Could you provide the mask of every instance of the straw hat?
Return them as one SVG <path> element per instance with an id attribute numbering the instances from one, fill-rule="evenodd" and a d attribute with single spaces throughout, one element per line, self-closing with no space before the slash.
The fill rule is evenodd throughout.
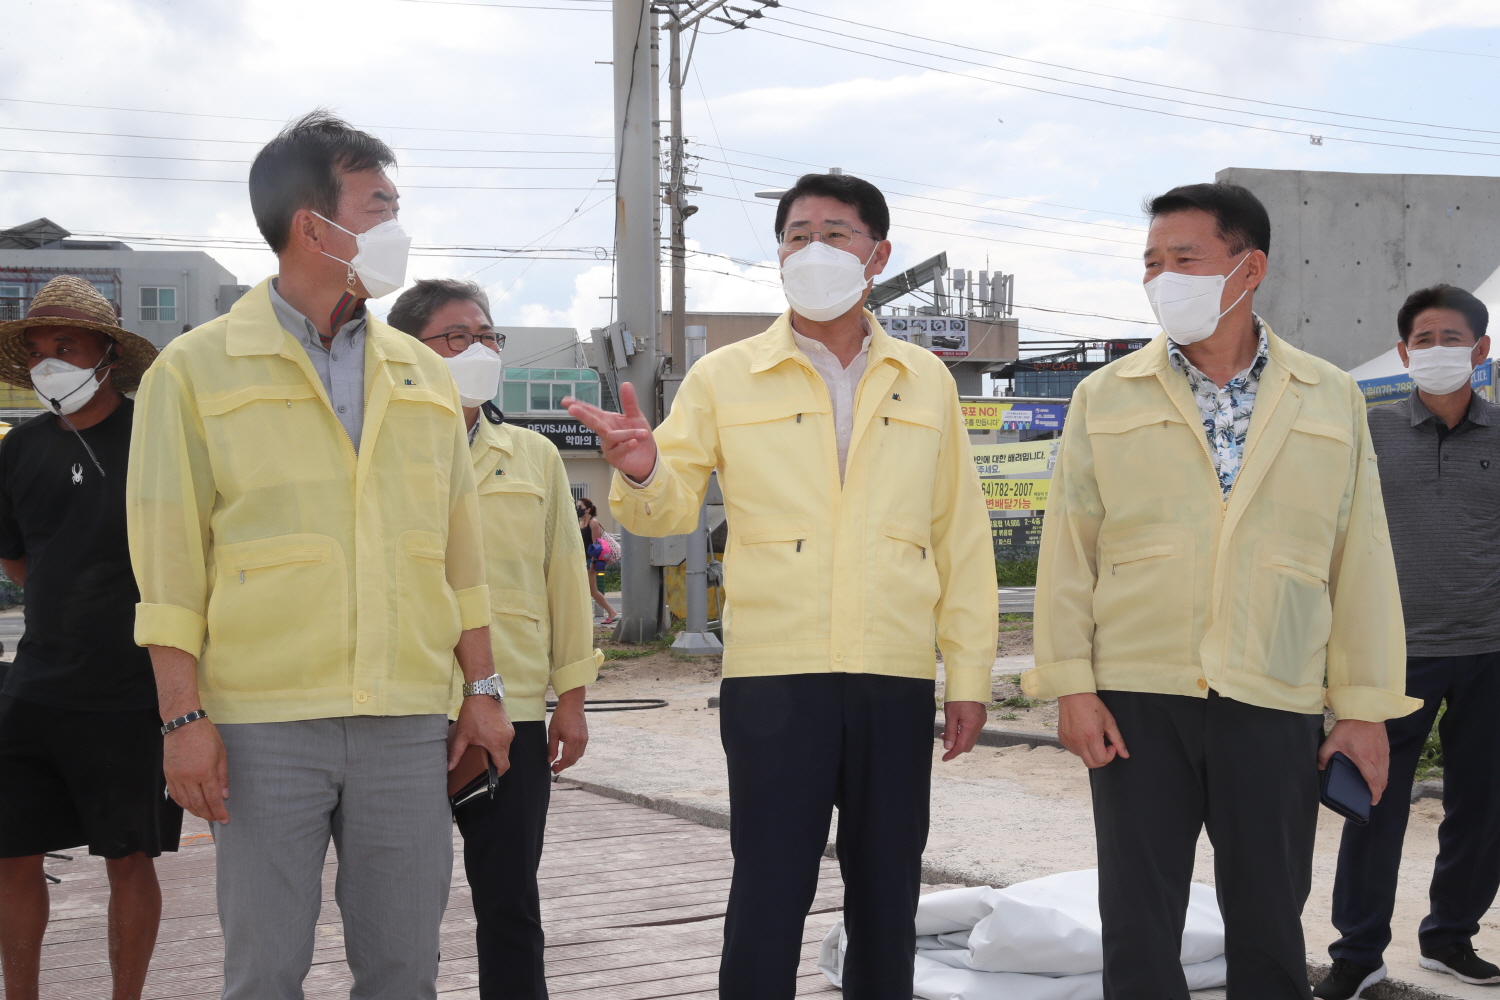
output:
<path id="1" fill-rule="evenodd" d="M 75 275 L 61 275 L 49 281 L 33 299 L 25 319 L 0 322 L 0 381 L 23 388 L 33 388 L 24 341 L 24 332 L 32 327 L 61 326 L 88 329 L 107 334 L 118 346 L 117 359 L 111 371 L 111 382 L 118 391 L 127 392 L 137 388 L 144 373 L 159 352 L 149 341 L 118 326 L 113 306 L 91 283 Z"/>

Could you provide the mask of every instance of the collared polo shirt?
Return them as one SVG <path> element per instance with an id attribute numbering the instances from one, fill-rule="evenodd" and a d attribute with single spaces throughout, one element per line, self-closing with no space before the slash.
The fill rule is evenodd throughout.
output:
<path id="1" fill-rule="evenodd" d="M 1474 394 L 1465 418 L 1453 428 L 1431 413 L 1415 392 L 1405 400 L 1372 408 L 1368 414 L 1372 443 L 1378 459 L 1382 492 L 1396 564 L 1406 630 L 1408 656 L 1458 656 L 1500 650 L 1500 499 L 1500 408 Z"/>
<path id="2" fill-rule="evenodd" d="M 360 446 L 366 394 L 364 355 L 368 311 L 364 304 L 336 332 L 328 347 L 324 347 L 314 324 L 288 303 L 278 292 L 274 278 L 269 288 L 271 302 L 279 322 L 304 348 L 328 395 L 336 415 L 357 452 Z"/>

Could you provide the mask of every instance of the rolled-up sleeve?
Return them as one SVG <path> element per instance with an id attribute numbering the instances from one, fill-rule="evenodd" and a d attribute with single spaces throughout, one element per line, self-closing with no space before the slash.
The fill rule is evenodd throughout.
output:
<path id="1" fill-rule="evenodd" d="M 200 657 L 204 643 L 209 586 L 206 557 L 215 491 L 203 427 L 182 374 L 165 360 L 159 360 L 146 372 L 136 399 L 126 490 L 128 540 L 141 600 L 137 607 L 135 637 L 137 644 L 170 646 Z"/>
<path id="2" fill-rule="evenodd" d="M 1093 654 L 1094 615 L 1093 600 L 1097 569 L 1096 548 L 1104 511 L 1095 476 L 1092 445 L 1087 432 L 1087 383 L 1079 385 L 1068 413 L 1051 484 L 1043 526 L 1038 565 L 1034 625 L 1036 667 L 1022 676 L 1022 690 L 1031 697 L 1049 698 L 1094 691 Z"/>
<path id="3" fill-rule="evenodd" d="M 1367 423 L 1365 401 L 1353 379 L 1349 380 L 1350 402 L 1357 441 L 1330 568 L 1328 587 L 1333 612 L 1327 650 L 1327 703 L 1337 718 L 1376 722 L 1404 716 L 1421 707 L 1422 701 L 1405 695 L 1406 670 L 1405 631 L 1399 589 L 1375 455 Z"/>
<path id="4" fill-rule="evenodd" d="M 955 386 L 948 401 L 937 466 L 939 480 L 935 483 L 931 535 L 934 558 L 940 584 L 940 596 L 935 612 L 937 641 L 944 660 L 944 701 L 991 702 L 991 677 L 998 640 L 998 594 L 989 520 Z"/>

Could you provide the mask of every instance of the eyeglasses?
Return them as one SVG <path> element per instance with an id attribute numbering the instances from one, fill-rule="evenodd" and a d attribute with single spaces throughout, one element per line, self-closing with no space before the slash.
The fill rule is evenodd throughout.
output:
<path id="1" fill-rule="evenodd" d="M 846 225 L 831 225 L 818 232 L 799 227 L 788 228 L 780 233 L 778 238 L 783 249 L 800 249 L 809 245 L 816 236 L 829 246 L 838 249 L 843 249 L 852 243 L 855 235 L 862 235 L 874 240 L 873 236 Z"/>
<path id="2" fill-rule="evenodd" d="M 453 332 L 420 339 L 423 343 L 445 338 L 449 348 L 458 353 L 468 349 L 473 343 L 477 342 L 490 349 L 498 352 L 504 348 L 506 341 L 505 335 L 491 332 L 476 334 Z"/>

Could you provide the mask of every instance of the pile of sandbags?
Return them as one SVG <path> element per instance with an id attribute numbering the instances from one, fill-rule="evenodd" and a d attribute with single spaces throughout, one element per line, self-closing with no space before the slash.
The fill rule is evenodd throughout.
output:
<path id="1" fill-rule="evenodd" d="M 955 889 L 922 896 L 916 918 L 915 996 L 928 1000 L 1103 1000 L 1101 930 L 1097 902 L 1097 871 L 1066 872 L 998 889 L 983 887 Z M 1180 955 L 1190 991 L 1225 984 L 1224 929 L 1213 888 L 1193 884 Z M 824 939 L 818 966 L 835 986 L 840 986 L 847 940 L 840 920 Z"/>

